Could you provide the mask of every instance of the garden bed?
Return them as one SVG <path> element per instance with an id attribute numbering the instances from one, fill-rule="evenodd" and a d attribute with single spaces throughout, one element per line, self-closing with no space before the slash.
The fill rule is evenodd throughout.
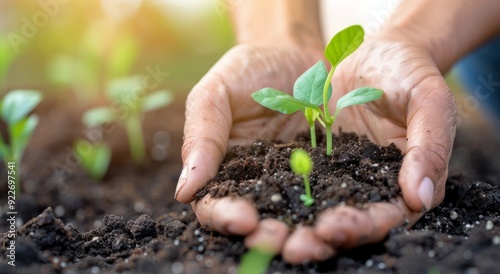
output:
<path id="1" fill-rule="evenodd" d="M 23 189 L 22 194 L 16 201 L 18 224 L 22 225 L 16 237 L 16 269 L 18 273 L 112 273 L 119 272 L 140 273 L 235 273 L 240 257 L 246 250 L 240 237 L 226 237 L 201 228 L 189 206 L 177 203 L 173 198 L 176 183 L 182 167 L 180 156 L 184 106 L 184 98 L 180 97 L 167 108 L 146 115 L 145 124 L 146 148 L 163 149 L 168 158 L 153 160 L 150 156 L 144 164 L 135 166 L 130 159 L 125 132 L 119 127 L 103 130 L 103 140 L 112 146 L 113 158 L 109 171 L 102 182 L 94 182 L 75 164 L 69 148 L 75 139 L 84 137 L 84 130 L 79 120 L 85 108 L 56 102 L 43 102 L 36 112 L 40 115 L 40 123 L 26 152 L 21 169 Z M 494 273 L 500 266 L 500 194 L 499 143 L 485 134 L 483 128 L 458 132 L 447 185 L 445 201 L 438 207 L 425 215 L 412 229 L 394 229 L 385 242 L 362 247 L 341 253 L 338 257 L 325 262 L 298 266 L 290 266 L 277 257 L 271 264 L 269 273 L 332 273 L 337 271 L 351 273 Z M 237 185 L 232 174 L 221 174 L 212 182 L 225 182 L 225 190 L 212 184 L 205 190 L 217 196 L 239 195 L 252 200 L 263 199 L 266 203 L 257 202 L 262 215 L 280 218 L 292 225 L 313 222 L 316 212 L 331 205 L 346 204 L 361 207 L 364 202 L 390 199 L 399 194 L 396 182 L 401 156 L 395 147 L 381 147 L 345 133 L 335 141 L 334 162 L 326 159 L 321 149 L 310 149 L 317 167 L 312 176 L 313 193 L 321 190 L 326 196 L 317 198 L 314 206 L 305 210 L 298 197 L 303 191 L 302 179 L 285 170 L 277 178 L 290 179 L 291 185 L 287 189 L 274 175 L 278 166 L 288 166 L 288 153 L 308 140 L 300 139 L 295 143 L 275 144 L 260 140 L 252 145 L 257 152 L 248 148 L 235 148 L 228 155 L 224 172 L 243 173 L 237 169 L 246 166 L 244 184 Z M 8 244 L 7 233 L 2 233 L 0 237 L 1 247 L 0 273 L 15 273 L 6 256 Z M 1 195 L 0 203 L 3 215 L 0 221 L 0 232 L 8 231 L 6 197 Z M 328 169 L 329 165 L 354 169 L 344 172 L 333 170 L 328 175 L 320 175 L 319 167 Z M 367 147 L 357 154 L 352 148 L 361 143 Z M 269 153 L 276 153 L 274 160 L 258 160 Z M 279 192 L 281 201 L 288 201 L 277 206 L 273 201 Z M 0 193 L 7 193 L 6 184 L 0 184 Z M 2 177 L 6 177 L 6 170 L 2 165 L 0 173 Z M 355 173 L 360 167 L 367 167 L 366 171 Z M 298 206 L 287 213 L 289 206 Z M 283 211 L 274 214 L 272 208 Z M 359 155 L 367 156 L 363 161 Z"/>

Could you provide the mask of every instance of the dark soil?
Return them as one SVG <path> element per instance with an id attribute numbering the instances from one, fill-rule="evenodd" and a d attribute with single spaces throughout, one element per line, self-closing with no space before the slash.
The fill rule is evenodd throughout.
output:
<path id="1" fill-rule="evenodd" d="M 221 166 L 217 176 L 203 189 L 197 194 L 197 198 L 201 198 L 208 193 L 214 197 L 239 196 L 249 199 L 257 208 L 262 218 L 269 217 L 281 220 L 290 225 L 309 225 L 313 224 L 318 213 L 325 209 L 342 204 L 360 208 L 367 202 L 387 201 L 401 195 L 397 180 L 400 167 L 403 158 L 399 149 L 392 144 L 386 148 L 372 143 L 365 138 L 360 138 L 354 134 L 341 133 L 341 136 L 334 136 L 333 157 L 327 156 L 323 143 L 315 148 L 311 148 L 308 140 L 301 138 L 297 141 L 286 144 L 276 143 L 263 140 L 256 141 L 251 147 L 235 147 L 231 149 Z M 315 203 L 310 207 L 304 206 L 299 196 L 305 192 L 302 177 L 294 174 L 289 165 L 291 151 L 298 148 L 303 148 L 310 154 L 314 164 L 310 177 L 312 193 Z"/>
<path id="2" fill-rule="evenodd" d="M 16 268 L 7 264 L 8 233 L 0 233 L 0 273 L 236 273 L 239 258 L 246 250 L 240 237 L 226 237 L 200 227 L 188 205 L 181 205 L 173 200 L 173 192 L 181 169 L 180 152 L 182 129 L 183 98 L 178 98 L 172 107 L 146 115 L 144 130 L 148 152 L 154 152 L 142 166 L 134 165 L 130 160 L 125 133 L 121 128 L 107 128 L 102 132 L 103 140 L 113 146 L 112 166 L 102 182 L 94 182 L 75 164 L 68 148 L 76 138 L 85 137 L 78 118 L 88 106 L 44 102 L 37 110 L 41 122 L 25 155 L 21 169 L 22 194 L 16 201 L 18 231 L 16 239 Z M 273 260 L 268 273 L 497 273 L 500 268 L 500 186 L 500 143 L 482 129 L 473 128 L 458 132 L 444 202 L 428 213 L 412 229 L 395 228 L 384 242 L 347 251 L 326 262 L 297 266 L 286 265 L 279 257 Z M 401 157 L 395 147 L 380 147 L 360 138 L 346 134 L 335 141 L 334 162 L 324 157 L 320 149 L 310 150 L 315 162 L 315 169 L 311 176 L 316 203 L 310 208 L 305 208 L 297 197 L 304 192 L 301 179 L 289 172 L 288 157 L 291 150 L 306 140 L 301 139 L 289 144 L 277 144 L 261 141 L 248 148 L 236 148 L 228 155 L 225 167 L 218 175 L 206 190 L 216 196 L 239 195 L 252 200 L 262 199 L 266 202 L 258 205 L 261 213 L 283 219 L 292 225 L 313 222 L 316 213 L 327 207 L 342 203 L 359 206 L 368 201 L 388 200 L 398 195 L 399 191 L 395 185 Z M 0 231 L 7 232 L 7 183 L 0 186 L 0 204 L 1 208 Z M 230 173 L 245 174 L 239 184 Z M 281 203 L 272 203 L 271 196 L 281 194 Z M 289 206 L 296 207 L 292 212 L 301 212 L 294 217 L 287 210 Z M 1 179 L 7 177 L 3 164 L 0 168 Z M 275 156 L 274 160 L 261 158 L 268 154 Z M 290 187 L 278 182 L 286 178 Z M 215 187 L 215 181 L 223 183 L 220 187 Z"/>

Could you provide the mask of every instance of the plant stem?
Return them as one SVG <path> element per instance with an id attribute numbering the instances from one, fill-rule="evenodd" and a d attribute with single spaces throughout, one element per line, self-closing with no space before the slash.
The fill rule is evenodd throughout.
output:
<path id="1" fill-rule="evenodd" d="M 315 126 L 314 123 L 310 125 L 310 129 L 311 143 L 311 147 L 316 148 L 317 146 L 315 130 Z"/>
<path id="2" fill-rule="evenodd" d="M 311 190 L 310 186 L 309 177 L 308 175 L 302 175 L 305 187 L 305 191 L 307 196 L 310 198 L 312 198 Z"/>
<path id="3" fill-rule="evenodd" d="M 323 90 L 323 104 L 325 123 L 327 123 L 330 119 L 330 115 L 328 103 L 329 99 L 328 96 L 328 92 L 331 80 L 333 73 L 334 69 L 333 66 L 329 73 L 325 82 Z"/>
<path id="4" fill-rule="evenodd" d="M 126 126 L 132 158 L 134 162 L 139 163 L 143 161 L 145 156 L 144 140 L 143 140 L 141 124 L 139 115 L 131 113 L 127 121 Z"/>
<path id="5" fill-rule="evenodd" d="M 331 130 L 332 124 L 328 123 L 325 123 L 326 135 L 327 142 L 326 149 L 326 153 L 329 157 L 332 153 L 332 128 Z"/>
<path id="6" fill-rule="evenodd" d="M 326 152 L 329 157 L 332 153 L 332 132 L 331 128 L 333 123 L 333 120 L 331 116 L 329 111 L 328 100 L 328 92 L 331 80 L 335 67 L 332 66 L 332 67 L 325 82 L 323 90 L 323 102 L 324 116 L 324 120 L 326 132 L 327 143 Z"/>

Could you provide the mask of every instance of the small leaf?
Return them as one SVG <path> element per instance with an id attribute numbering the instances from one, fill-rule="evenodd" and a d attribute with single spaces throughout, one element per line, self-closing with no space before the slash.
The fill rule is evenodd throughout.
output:
<path id="1" fill-rule="evenodd" d="M 257 248 L 254 247 L 245 253 L 242 258 L 240 264 L 237 274 L 262 274 L 266 273 L 268 266 L 272 260 L 275 255 L 274 253 Z"/>
<path id="2" fill-rule="evenodd" d="M 354 105 L 367 103 L 378 99 L 382 97 L 384 92 L 379 89 L 368 87 L 363 87 L 351 91 L 342 97 L 338 100 L 337 104 L 336 113 L 343 108 Z"/>
<path id="3" fill-rule="evenodd" d="M 41 94 L 39 92 L 32 90 L 13 90 L 6 94 L 3 99 L 1 103 L 1 111 L 0 115 L 5 122 L 10 125 L 14 124 L 28 115 L 40 102 L 42 98 Z"/>
<path id="4" fill-rule="evenodd" d="M 304 115 L 310 126 L 314 125 L 314 122 L 319 118 L 321 110 L 318 108 L 319 109 L 306 108 L 305 112 L 304 110 Z"/>
<path id="5" fill-rule="evenodd" d="M 323 102 L 323 90 L 325 82 L 328 76 L 328 73 L 324 65 L 323 61 L 319 61 L 314 65 L 302 74 L 296 81 L 294 85 L 293 92 L 293 96 L 296 98 L 319 107 Z M 330 96 L 331 94 L 331 87 L 330 89 Z"/>
<path id="6" fill-rule="evenodd" d="M 111 99 L 123 104 L 128 104 L 135 99 L 136 101 L 144 95 L 145 89 L 142 85 L 142 77 L 138 75 L 135 76 L 132 76 L 123 78 L 115 79 L 111 81 L 107 84 L 106 91 L 107 96 Z"/>
<path id="7" fill-rule="evenodd" d="M 82 121 L 85 126 L 90 128 L 91 127 L 99 126 L 106 123 L 112 122 L 114 121 L 116 117 L 112 109 L 108 107 L 97 107 L 89 110 L 84 113 L 82 117 Z"/>
<path id="8" fill-rule="evenodd" d="M 308 208 L 310 206 L 314 203 L 314 199 L 305 194 L 302 194 L 299 196 L 300 200 L 304 202 L 304 206 L 305 204 Z"/>
<path id="9" fill-rule="evenodd" d="M 252 94 L 252 98 L 259 103 L 264 106 L 273 110 L 286 114 L 291 114 L 297 111 L 304 111 L 308 107 L 316 107 L 316 106 L 303 102 L 293 97 L 288 94 L 275 89 L 269 88 L 264 88 Z"/>
<path id="10" fill-rule="evenodd" d="M 93 179 L 98 180 L 102 179 L 108 169 L 111 157 L 111 151 L 109 147 L 105 144 L 93 145 L 89 142 L 85 140 L 78 140 L 73 146 L 75 155 L 78 159 L 81 165 Z"/>
<path id="11" fill-rule="evenodd" d="M 142 108 L 144 112 L 156 110 L 169 104 L 172 102 L 174 97 L 172 93 L 168 91 L 164 90 L 160 90 L 149 94 L 145 97 L 142 103 Z"/>
<path id="12" fill-rule="evenodd" d="M 332 66 L 332 70 L 334 70 L 338 64 L 356 50 L 360 46 L 363 41 L 364 37 L 364 31 L 362 27 L 358 25 L 353 25 L 341 31 L 334 36 L 328 44 L 325 49 L 325 55 L 326 59 L 330 62 Z"/>
<path id="13" fill-rule="evenodd" d="M 301 149 L 297 149 L 292 152 L 292 153 L 290 157 L 290 165 L 293 172 L 298 175 L 307 175 L 311 172 L 312 168 L 313 165 L 312 160 L 307 152 Z"/>

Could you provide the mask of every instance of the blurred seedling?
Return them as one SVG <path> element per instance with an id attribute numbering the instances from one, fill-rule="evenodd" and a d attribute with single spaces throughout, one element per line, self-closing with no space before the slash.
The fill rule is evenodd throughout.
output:
<path id="1" fill-rule="evenodd" d="M 145 150 L 141 124 L 144 113 L 162 108 L 171 103 L 173 99 L 173 95 L 171 92 L 164 90 L 155 91 L 151 93 L 147 94 L 141 83 L 141 76 L 134 76 L 115 80 L 109 83 L 106 89 L 106 94 L 109 99 L 113 101 L 113 106 L 105 106 L 93 108 L 84 113 L 83 118 L 83 123 L 88 127 L 94 127 L 102 125 L 106 123 L 115 122 L 119 123 L 126 129 L 131 153 L 133 160 L 137 163 L 143 162 L 145 155 Z"/>
<path id="2" fill-rule="evenodd" d="M 305 194 L 300 195 L 300 198 L 307 207 L 311 206 L 314 202 L 314 198 L 312 196 L 310 183 L 309 178 L 310 173 L 313 167 L 313 162 L 311 158 L 307 152 L 301 149 L 297 149 L 292 152 L 290 159 L 290 166 L 293 172 L 297 175 L 302 176 L 305 188 Z"/>
<path id="3" fill-rule="evenodd" d="M 355 25 L 341 31 L 334 36 L 326 47 L 324 54 L 326 58 L 331 64 L 331 68 L 328 74 L 322 60 L 318 62 L 301 75 L 296 81 L 293 90 L 293 96 L 286 93 L 269 87 L 260 90 L 252 94 L 253 99 L 262 105 L 273 110 L 286 114 L 292 114 L 300 110 L 303 112 L 310 126 L 311 142 L 311 147 L 316 147 L 316 139 L 314 125 L 316 120 L 325 127 L 327 143 L 326 148 L 327 155 L 331 155 L 332 151 L 332 126 L 340 110 L 349 106 L 367 103 L 381 98 L 383 94 L 382 90 L 370 87 L 362 87 L 351 91 L 343 96 L 338 100 L 336 109 L 333 115 L 330 114 L 328 103 L 332 93 L 331 80 L 334 72 L 337 66 L 360 46 L 364 38 L 364 32 L 361 26 Z M 319 109 L 322 104 L 323 110 Z"/>
<path id="4" fill-rule="evenodd" d="M 273 252 L 268 252 L 263 249 L 259 248 L 252 248 L 246 252 L 242 257 L 239 268 L 237 274 L 262 274 L 266 273 L 270 263 L 275 255 Z"/>
<path id="5" fill-rule="evenodd" d="M 104 176 L 109 166 L 110 161 L 111 157 L 111 151 L 108 145 L 103 143 L 94 145 L 89 142 L 85 140 L 77 140 L 73 146 L 73 151 L 80 164 L 85 171 L 95 180 L 101 180 Z"/>
<path id="6" fill-rule="evenodd" d="M 0 157 L 4 162 L 8 171 L 9 179 L 15 182 L 15 194 L 16 196 L 20 193 L 19 176 L 17 168 L 21 161 L 25 149 L 38 123 L 38 118 L 35 114 L 28 115 L 40 102 L 42 97 L 39 92 L 32 90 L 14 90 L 7 93 L 0 102 L 0 116 L 7 126 L 8 139 L 9 143 L 0 135 Z"/>

